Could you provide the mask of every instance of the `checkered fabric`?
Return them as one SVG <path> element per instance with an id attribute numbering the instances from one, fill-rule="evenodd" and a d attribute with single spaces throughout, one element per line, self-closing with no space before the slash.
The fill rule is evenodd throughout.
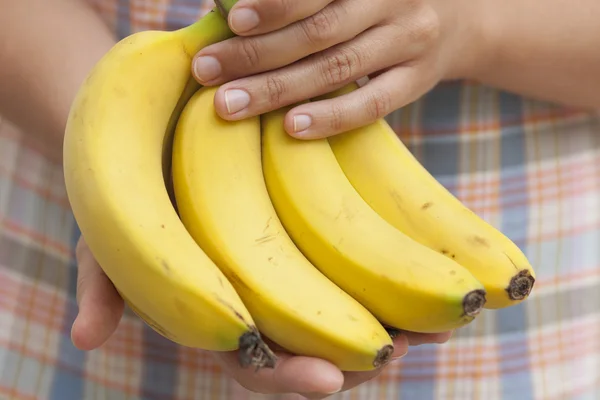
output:
<path id="1" fill-rule="evenodd" d="M 498 311 L 487 311 L 467 327 L 458 331 L 448 344 L 413 347 L 404 359 L 388 367 L 380 377 L 331 399 L 488 400 L 568 400 L 600 399 L 600 117 L 592 114 L 527 99 L 466 82 L 443 83 L 415 103 L 388 116 L 389 122 L 422 163 L 469 207 L 504 232 L 522 248 L 538 271 L 535 292 L 525 304 Z M 203 400 L 290 399 L 294 396 L 264 396 L 250 393 L 226 376 L 206 352 L 181 348 L 158 336 L 129 311 L 111 341 L 92 353 L 75 350 L 70 341 L 70 328 L 76 314 L 74 247 L 79 234 L 66 197 L 60 166 L 41 156 L 38 148 L 7 122 L 0 119 L 0 399 L 39 400 Z M 212 1 L 190 0 L 93 0 L 93 5 L 119 37 L 145 29 L 172 29 L 188 24 L 212 8 Z"/>

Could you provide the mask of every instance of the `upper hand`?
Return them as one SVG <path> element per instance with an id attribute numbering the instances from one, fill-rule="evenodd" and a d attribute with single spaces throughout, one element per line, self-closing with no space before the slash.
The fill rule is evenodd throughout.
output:
<path id="1" fill-rule="evenodd" d="M 320 138 L 363 126 L 415 100 L 443 79 L 459 77 L 475 66 L 477 31 L 476 5 L 464 0 L 239 0 L 228 15 L 229 26 L 239 36 L 205 47 L 195 57 L 193 66 L 194 76 L 203 86 L 222 85 L 215 96 L 215 106 L 221 117 L 230 121 L 257 115 L 327 93 L 366 76 L 371 78 L 367 85 L 352 93 L 338 98 L 299 105 L 287 113 L 284 126 L 290 135 L 300 138 Z"/>
<path id="2" fill-rule="evenodd" d="M 309 357 L 295 356 L 285 352 L 269 342 L 280 359 L 274 369 L 263 369 L 255 373 L 254 368 L 243 369 L 239 366 L 236 352 L 211 352 L 217 361 L 226 372 L 241 385 L 254 392 L 263 393 L 299 393 L 310 399 L 322 399 L 327 397 L 328 393 L 340 390 L 345 391 L 375 377 L 381 373 L 382 369 L 369 372 L 359 372 L 343 373 L 332 364 L 324 360 Z M 104 344 L 115 331 L 123 315 L 124 303 L 117 291 L 94 258 L 84 239 L 80 238 L 76 253 L 78 269 L 77 292 L 78 314 L 72 326 L 71 336 L 73 344 L 78 348 L 84 350 L 92 350 Z M 393 357 L 401 357 L 407 352 L 408 346 L 426 343 L 443 343 L 449 339 L 450 332 L 436 334 L 419 334 L 409 333 L 398 336 L 394 340 L 395 351 Z"/>

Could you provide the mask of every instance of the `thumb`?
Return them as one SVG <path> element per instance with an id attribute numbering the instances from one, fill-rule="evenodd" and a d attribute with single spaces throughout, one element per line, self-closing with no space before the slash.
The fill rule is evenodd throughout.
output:
<path id="1" fill-rule="evenodd" d="M 76 253 L 78 271 L 76 295 L 79 308 L 78 314 L 73 324 L 71 332 L 71 339 L 75 347 L 81 350 L 91 350 L 100 346 L 114 333 L 123 314 L 124 302 L 113 285 L 94 258 L 82 236 L 77 244 Z"/>

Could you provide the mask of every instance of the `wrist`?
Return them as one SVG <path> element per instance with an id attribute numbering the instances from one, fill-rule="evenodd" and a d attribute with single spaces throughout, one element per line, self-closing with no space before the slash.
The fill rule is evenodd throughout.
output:
<path id="1" fill-rule="evenodd" d="M 442 30 L 443 40 L 441 44 L 441 57 L 446 60 L 445 69 L 441 80 L 470 79 L 475 79 L 494 62 L 495 48 L 493 37 L 491 33 L 492 26 L 488 21 L 486 6 L 483 1 L 455 0 L 451 1 L 445 0 L 431 0 L 437 10 L 443 22 Z"/>

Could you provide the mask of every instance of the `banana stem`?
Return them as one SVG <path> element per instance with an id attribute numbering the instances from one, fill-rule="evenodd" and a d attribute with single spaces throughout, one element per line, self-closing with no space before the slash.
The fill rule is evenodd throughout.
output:
<path id="1" fill-rule="evenodd" d="M 192 24 L 180 29 L 176 34 L 179 34 L 184 46 L 185 51 L 191 58 L 204 47 L 227 39 L 235 36 L 228 26 L 227 21 L 216 7 L 200 19 Z"/>
<path id="2" fill-rule="evenodd" d="M 187 54 L 192 57 L 203 47 L 236 36 L 230 29 L 227 22 L 227 17 L 230 10 L 239 0 L 215 0 L 215 6 L 208 14 L 204 15 L 201 19 L 190 25 L 179 30 Z M 202 41 L 198 40 L 202 37 Z"/>
<path id="3" fill-rule="evenodd" d="M 224 18 L 227 19 L 228 17 L 229 12 L 233 6 L 237 3 L 238 0 L 215 0 L 215 3 L 216 7 Z"/>

